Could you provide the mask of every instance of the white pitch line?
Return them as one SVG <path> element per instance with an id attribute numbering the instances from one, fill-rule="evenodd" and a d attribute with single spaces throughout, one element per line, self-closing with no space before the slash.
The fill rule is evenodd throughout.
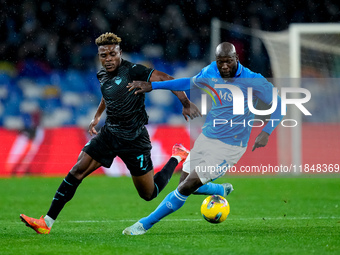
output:
<path id="1" fill-rule="evenodd" d="M 339 219 L 340 221 L 340 216 L 332 216 L 326 217 L 321 216 L 317 217 L 269 217 L 249 218 L 230 218 L 226 220 L 230 221 L 234 221 L 255 220 L 264 220 L 262 219 L 269 220 L 305 220 L 326 219 L 330 219 L 328 220 Z M 121 220 L 105 220 L 99 221 L 93 220 L 81 221 L 83 220 L 77 221 L 64 221 L 62 222 L 73 223 L 100 223 L 121 222 L 135 222 L 139 220 L 137 219 L 123 219 Z M 203 219 L 192 219 L 185 218 L 181 219 L 163 219 L 162 221 L 174 222 L 183 221 L 200 221 Z"/>
<path id="2" fill-rule="evenodd" d="M 239 218 L 235 217 L 231 218 L 228 218 L 227 221 L 236 221 L 255 220 L 339 220 L 340 222 L 340 216 L 330 216 L 308 217 L 267 217 L 263 216 L 265 217 L 247 218 Z M 135 222 L 139 220 L 137 219 L 125 219 L 117 220 L 111 219 L 113 220 L 75 220 L 61 221 L 59 222 L 66 223 L 105 223 L 124 222 Z M 194 222 L 203 220 L 203 218 L 185 218 L 181 219 L 177 218 L 179 219 L 164 219 L 161 221 L 172 222 L 189 221 Z M 10 222 L 6 221 L 6 224 L 23 224 L 19 221 L 15 222 Z M 2 222 L 0 219 L 0 224 L 1 226 Z"/>
<path id="3" fill-rule="evenodd" d="M 227 221 L 235 221 L 256 220 L 339 220 L 340 222 L 340 216 L 320 216 L 318 217 L 269 217 L 247 218 L 239 218 L 235 217 L 231 218 L 228 218 Z M 62 223 L 105 223 L 124 222 L 135 222 L 139 220 L 137 219 L 125 219 L 123 220 L 77 220 L 59 221 Z M 182 219 L 163 219 L 162 221 L 174 222 L 185 221 L 202 221 L 203 219 L 204 218 L 196 219 L 191 219 L 186 218 Z M 6 224 L 23 224 L 19 221 L 13 222 L 10 222 L 6 221 Z M 0 221 L 0 225 L 2 225 L 3 224 L 1 220 Z"/>

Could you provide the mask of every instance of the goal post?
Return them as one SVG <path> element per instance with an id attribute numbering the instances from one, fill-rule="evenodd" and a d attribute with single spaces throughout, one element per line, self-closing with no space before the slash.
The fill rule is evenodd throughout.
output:
<path id="1" fill-rule="evenodd" d="M 255 37 L 261 40 L 267 51 L 269 57 L 273 78 L 277 87 L 288 86 L 297 88 L 301 88 L 301 80 L 311 76 L 324 79 L 335 78 L 340 78 L 340 23 L 307 23 L 291 24 L 287 30 L 278 32 L 268 32 L 241 26 L 219 20 L 215 17 L 211 22 L 211 60 L 215 60 L 215 47 L 222 41 L 226 41 L 234 38 L 221 38 L 221 30 L 225 30 L 231 32 L 235 32 L 246 37 Z M 300 110 L 296 107 L 289 108 L 288 117 L 295 120 L 300 124 L 290 130 L 278 126 L 278 154 L 279 162 L 283 164 L 291 164 L 298 166 L 303 163 L 302 128 L 304 119 Z M 340 123 L 340 109 L 336 109 L 335 116 L 324 121 Z M 319 90 L 312 93 L 312 99 L 315 94 L 324 92 Z M 336 101 L 337 94 L 335 94 L 332 100 Z M 335 86 L 331 89 L 338 90 Z M 326 100 L 323 104 L 327 104 Z"/>
<path id="2" fill-rule="evenodd" d="M 317 41 L 311 41 L 303 37 L 310 35 L 324 35 L 335 35 L 338 39 L 336 43 L 340 43 L 340 24 L 314 23 L 300 23 L 298 24 L 291 24 L 289 27 L 289 47 L 290 69 L 290 78 L 292 78 L 292 87 L 301 87 L 300 81 L 303 77 L 302 72 L 302 47 L 308 48 L 321 51 L 329 51 L 329 47 L 335 49 L 331 54 L 340 54 L 340 44 L 333 45 Z M 299 125 L 292 130 L 292 164 L 297 165 L 302 165 L 302 130 L 301 125 Z M 302 123 L 302 114 L 298 109 L 294 108 L 292 111 L 292 118 L 298 121 L 298 123 Z M 331 78 L 330 76 L 325 78 Z"/>
<path id="3" fill-rule="evenodd" d="M 211 23 L 211 30 L 210 35 L 211 33 L 210 53 L 210 60 L 211 62 L 215 60 L 215 51 L 216 47 L 221 41 L 221 23 L 219 19 L 217 18 L 212 18 Z"/>

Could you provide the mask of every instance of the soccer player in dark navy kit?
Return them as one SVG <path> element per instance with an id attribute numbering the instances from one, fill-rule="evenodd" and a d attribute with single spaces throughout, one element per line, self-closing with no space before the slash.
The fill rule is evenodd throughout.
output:
<path id="1" fill-rule="evenodd" d="M 21 213 L 20 217 L 23 222 L 40 234 L 48 234 L 54 222 L 66 203 L 71 200 L 78 186 L 84 178 L 101 166 L 110 167 L 115 157 L 119 156 L 124 162 L 130 171 L 133 182 L 140 196 L 148 201 L 156 197 L 169 181 L 178 163 L 185 160 L 189 152 L 180 144 L 175 144 L 172 150 L 172 156 L 168 162 L 161 171 L 154 175 L 153 166 L 151 159 L 151 144 L 148 132 L 145 125 L 149 122 L 144 103 L 145 95 L 143 94 L 137 96 L 127 89 L 127 84 L 135 80 L 150 81 L 162 81 L 174 79 L 172 77 L 162 72 L 137 64 L 122 59 L 122 51 L 120 47 L 121 38 L 112 33 L 105 33 L 97 38 L 98 54 L 102 67 L 97 74 L 103 96 L 94 117 L 89 126 L 89 133 L 97 135 L 88 142 L 82 150 L 76 163 L 62 182 L 55 195 L 46 216 L 36 220 Z M 201 114 L 197 107 L 189 101 L 184 92 L 178 91 L 173 92 L 179 99 L 183 105 L 183 114 L 186 119 L 197 117 Z M 107 115 L 105 124 L 97 134 L 96 127 L 105 108 Z"/>

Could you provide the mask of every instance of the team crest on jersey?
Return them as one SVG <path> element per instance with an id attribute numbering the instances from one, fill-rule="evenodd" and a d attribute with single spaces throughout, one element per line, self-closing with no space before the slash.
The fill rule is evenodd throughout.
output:
<path id="1" fill-rule="evenodd" d="M 118 86 L 122 81 L 122 78 L 120 77 L 116 77 L 114 81 Z"/>

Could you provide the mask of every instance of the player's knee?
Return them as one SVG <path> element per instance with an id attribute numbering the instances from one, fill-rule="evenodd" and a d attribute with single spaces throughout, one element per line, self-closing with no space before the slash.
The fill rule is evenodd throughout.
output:
<path id="1" fill-rule="evenodd" d="M 93 172 L 93 170 L 90 164 L 85 164 L 78 161 L 72 168 L 70 171 L 71 174 L 77 178 L 77 179 L 82 180 L 89 174 L 92 172 Z"/>
<path id="2" fill-rule="evenodd" d="M 154 199 L 156 197 L 157 197 L 158 194 L 157 189 L 152 190 L 154 191 L 147 191 L 139 192 L 139 196 L 146 201 L 150 201 Z"/>
<path id="3" fill-rule="evenodd" d="M 179 193 L 183 195 L 188 196 L 194 192 L 194 190 L 192 191 L 193 190 L 189 187 L 185 186 L 179 186 L 178 189 Z"/>
<path id="4" fill-rule="evenodd" d="M 78 179 L 82 179 L 82 173 L 83 172 L 79 171 L 79 166 L 78 168 L 76 164 L 75 167 L 74 165 L 70 171 L 70 173 Z"/>
<path id="5" fill-rule="evenodd" d="M 153 194 L 149 193 L 143 193 L 138 195 L 140 196 L 140 197 L 146 201 L 150 201 L 154 199 L 156 197 L 153 197 Z"/>
<path id="6" fill-rule="evenodd" d="M 145 197 L 142 197 L 145 201 L 149 201 L 153 200 L 153 197 L 149 196 Z"/>
<path id="7" fill-rule="evenodd" d="M 180 184 L 186 179 L 189 174 L 183 171 L 182 172 L 180 177 L 179 184 Z"/>
<path id="8" fill-rule="evenodd" d="M 178 192 L 179 190 L 180 194 L 188 196 L 198 189 L 202 184 L 202 183 L 199 178 L 189 178 L 191 179 L 187 179 L 181 183 L 180 184 L 178 187 Z"/>
<path id="9" fill-rule="evenodd" d="M 85 172 L 83 168 L 83 167 L 80 166 L 79 163 L 76 163 L 72 168 L 70 171 L 70 172 L 73 176 L 79 180 L 81 180 L 85 178 Z"/>

